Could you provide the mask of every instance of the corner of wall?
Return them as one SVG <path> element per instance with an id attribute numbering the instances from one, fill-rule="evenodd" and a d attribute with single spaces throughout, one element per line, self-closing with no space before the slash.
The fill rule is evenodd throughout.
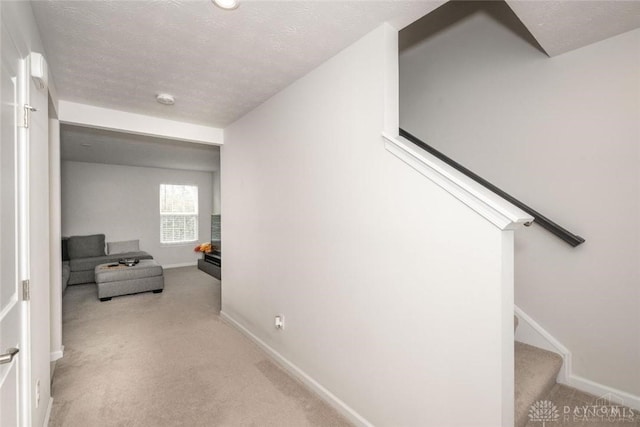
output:
<path id="1" fill-rule="evenodd" d="M 389 24 L 384 24 L 385 52 L 385 60 L 384 79 L 385 83 L 384 92 L 384 118 L 383 131 L 393 137 L 399 136 L 399 64 L 398 39 L 398 30 Z"/>

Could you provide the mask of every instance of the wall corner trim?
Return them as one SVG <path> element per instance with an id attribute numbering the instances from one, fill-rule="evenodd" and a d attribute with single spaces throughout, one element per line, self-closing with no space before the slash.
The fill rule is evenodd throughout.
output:
<path id="1" fill-rule="evenodd" d="M 394 136 L 384 131 L 382 135 L 385 141 L 385 149 L 391 153 L 465 204 L 477 213 L 502 230 L 513 230 L 533 221 L 533 217 L 440 160 L 416 147 L 409 141 L 404 138 Z"/>
<path id="2" fill-rule="evenodd" d="M 316 393 L 321 398 L 358 427 L 373 427 L 373 425 L 344 402 L 333 394 L 305 372 L 259 338 L 231 316 L 222 310 L 220 314 L 221 319 L 233 327 L 237 329 L 250 339 L 278 363 L 284 369 Z"/>

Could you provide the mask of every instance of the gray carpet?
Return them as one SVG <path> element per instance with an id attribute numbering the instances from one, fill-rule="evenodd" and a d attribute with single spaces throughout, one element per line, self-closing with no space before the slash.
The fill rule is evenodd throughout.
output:
<path id="1" fill-rule="evenodd" d="M 115 298 L 108 302 L 98 302 L 95 284 L 68 286 L 63 299 L 63 340 L 65 347 L 64 358 L 58 362 L 53 381 L 54 404 L 49 426 L 346 426 L 351 425 L 330 407 L 276 365 L 255 345 L 219 318 L 220 302 L 220 282 L 193 267 L 165 270 L 165 291 L 161 294 L 146 293 Z"/>

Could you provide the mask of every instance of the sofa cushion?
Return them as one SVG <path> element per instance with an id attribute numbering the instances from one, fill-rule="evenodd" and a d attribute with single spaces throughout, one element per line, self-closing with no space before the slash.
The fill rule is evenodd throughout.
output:
<path id="1" fill-rule="evenodd" d="M 72 260 L 80 258 L 105 256 L 105 234 L 95 234 L 97 235 L 81 236 L 72 236 L 68 238 L 67 246 L 69 258 Z"/>
<path id="2" fill-rule="evenodd" d="M 135 252 L 139 251 L 139 240 L 132 240 L 128 241 L 112 242 L 107 242 L 107 254 L 117 254 L 129 252 Z"/>
<path id="3" fill-rule="evenodd" d="M 153 259 L 153 258 L 149 253 L 142 251 L 131 252 L 100 256 L 74 259 L 70 259 L 70 267 L 72 272 L 87 271 L 93 272 L 96 266 L 100 264 L 118 262 L 119 259 L 124 258 Z"/>

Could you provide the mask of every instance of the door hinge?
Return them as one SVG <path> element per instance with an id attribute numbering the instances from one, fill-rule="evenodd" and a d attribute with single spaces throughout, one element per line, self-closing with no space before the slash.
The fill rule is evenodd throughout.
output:
<path id="1" fill-rule="evenodd" d="M 25 128 L 29 128 L 30 124 L 30 120 L 31 112 L 33 112 L 37 111 L 37 109 L 26 103 L 23 107 L 23 115 L 22 122 L 20 126 Z"/>
<path id="2" fill-rule="evenodd" d="M 30 281 L 31 280 L 27 279 L 22 281 L 22 297 L 23 301 L 29 301 L 30 299 Z"/>

